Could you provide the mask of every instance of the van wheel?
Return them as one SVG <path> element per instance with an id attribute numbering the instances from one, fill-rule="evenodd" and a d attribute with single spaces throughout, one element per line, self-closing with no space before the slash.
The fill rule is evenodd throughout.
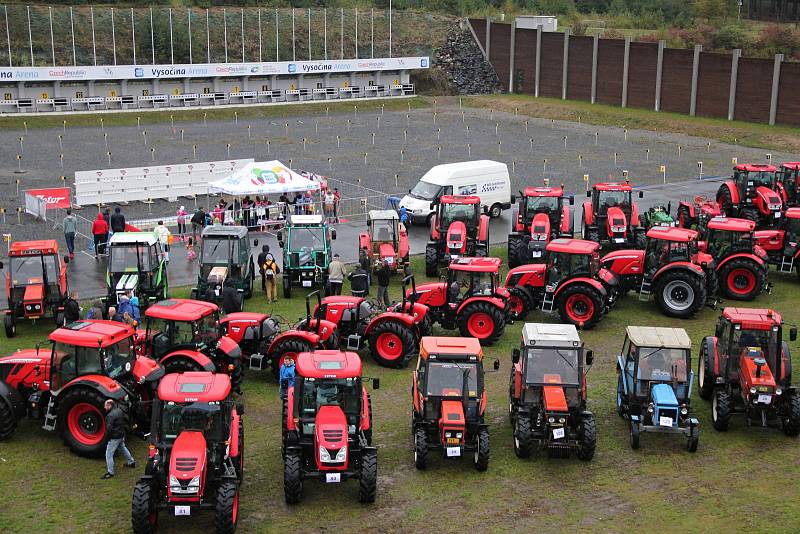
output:
<path id="1" fill-rule="evenodd" d="M 495 203 L 497 204 L 492 205 L 490 209 L 489 214 L 491 218 L 496 218 L 500 216 L 502 211 L 502 207 L 499 203 Z"/>

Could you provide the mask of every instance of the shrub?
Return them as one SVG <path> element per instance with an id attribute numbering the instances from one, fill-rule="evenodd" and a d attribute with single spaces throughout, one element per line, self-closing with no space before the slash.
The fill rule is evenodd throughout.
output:
<path id="1" fill-rule="evenodd" d="M 750 43 L 743 29 L 737 25 L 727 25 L 720 28 L 712 37 L 712 45 L 714 49 L 726 50 L 747 48 Z"/>
<path id="2" fill-rule="evenodd" d="M 770 56 L 780 53 L 784 54 L 789 58 L 800 52 L 800 33 L 793 29 L 788 25 L 768 24 L 762 30 L 757 38 L 756 45 L 765 55 Z"/>

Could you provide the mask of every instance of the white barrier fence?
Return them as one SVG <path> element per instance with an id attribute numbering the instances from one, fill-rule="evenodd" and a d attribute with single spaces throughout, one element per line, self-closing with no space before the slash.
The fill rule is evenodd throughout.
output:
<path id="1" fill-rule="evenodd" d="M 254 160 L 245 159 L 130 168 L 81 171 L 75 173 L 75 203 L 79 205 L 91 205 L 103 203 L 113 203 L 159 199 L 175 200 L 181 196 L 189 197 L 196 194 L 207 194 L 207 183 L 226 176 Z"/>
<path id="2" fill-rule="evenodd" d="M 25 191 L 24 196 L 25 213 L 30 214 L 41 220 L 46 221 L 47 219 L 47 202 L 43 199 L 29 193 Z"/>

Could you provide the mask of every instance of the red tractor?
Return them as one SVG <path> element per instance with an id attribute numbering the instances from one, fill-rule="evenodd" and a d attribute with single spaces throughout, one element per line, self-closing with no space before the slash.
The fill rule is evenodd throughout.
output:
<path id="1" fill-rule="evenodd" d="M 73 453 L 87 457 L 98 458 L 104 455 L 108 438 L 104 405 L 106 400 L 114 400 L 127 415 L 132 429 L 145 428 L 149 419 L 150 403 L 159 380 L 164 374 L 164 369 L 157 362 L 136 355 L 133 342 L 134 332 L 133 327 L 117 322 L 94 320 L 74 322 L 55 330 L 49 336 L 51 350 L 37 348 L 18 351 L 12 355 L 0 358 L 0 439 L 9 438 L 14 431 L 20 419 L 26 415 L 43 423 L 42 429 L 49 431 L 58 430 Z"/>
<path id="2" fill-rule="evenodd" d="M 762 230 L 754 232 L 755 243 L 764 250 L 767 255 L 768 262 L 775 265 L 779 271 L 787 273 L 796 269 L 800 277 L 800 264 L 795 263 L 800 256 L 800 206 L 787 209 L 778 229 Z"/>
<path id="3" fill-rule="evenodd" d="M 508 263 L 510 268 L 529 263 L 541 263 L 545 261 L 546 244 L 559 237 L 573 238 L 573 222 L 570 206 L 574 204 L 574 196 L 564 196 L 563 185 L 559 187 L 528 187 L 520 193 L 519 202 L 512 219 L 512 231 L 508 237 Z"/>
<path id="4" fill-rule="evenodd" d="M 498 275 L 501 260 L 497 258 L 464 258 L 454 259 L 448 266 L 448 275 L 446 281 L 422 284 L 416 287 L 415 295 L 418 302 L 427 306 L 432 322 L 436 322 L 446 329 L 452 330 L 458 328 L 462 337 L 473 337 L 479 339 L 482 345 L 492 345 L 502 336 L 507 322 L 511 322 L 507 305 L 509 294 L 506 289 L 499 286 Z M 413 290 L 406 290 L 407 296 L 411 295 Z"/>
<path id="5" fill-rule="evenodd" d="M 490 454 L 488 425 L 485 419 L 487 397 L 485 386 L 483 361 L 484 355 L 479 342 L 473 338 L 443 337 L 424 337 L 421 341 L 417 365 L 412 377 L 412 414 L 411 429 L 414 442 L 414 458 L 416 468 L 421 470 L 427 468 L 428 452 L 433 450 L 440 451 L 445 458 L 460 458 L 471 452 L 474 467 L 479 471 L 485 471 L 488 467 Z M 494 361 L 494 370 L 499 369 L 499 360 Z"/>
<path id="6" fill-rule="evenodd" d="M 777 173 L 777 190 L 781 195 L 784 202 L 787 206 L 796 206 L 800 205 L 800 162 L 787 162 L 781 164 Z"/>
<path id="7" fill-rule="evenodd" d="M 359 500 L 363 503 L 374 503 L 377 490 L 377 449 L 372 446 L 373 423 L 371 397 L 363 383 L 361 360 L 356 353 L 327 350 L 301 353 L 296 360 L 294 385 L 288 387 L 287 397 L 284 403 L 283 432 L 284 486 L 285 501 L 290 504 L 299 502 L 302 497 L 304 480 L 314 478 L 330 484 L 337 484 L 351 478 L 359 479 Z M 379 379 L 373 379 L 373 389 L 379 389 Z"/>
<path id="8" fill-rule="evenodd" d="M 405 227 L 400 221 L 397 212 L 393 210 L 370 210 L 367 215 L 367 222 L 368 232 L 359 234 L 359 254 L 365 249 L 371 264 L 387 263 L 390 267 L 399 272 L 403 273 L 410 267 L 409 258 L 409 244 L 408 233 Z"/>
<path id="9" fill-rule="evenodd" d="M 507 304 L 513 319 L 524 319 L 530 310 L 539 309 L 546 313 L 557 311 L 562 321 L 587 329 L 592 328 L 614 304 L 617 294 L 617 281 L 615 275 L 599 267 L 599 243 L 576 239 L 559 239 L 550 242 L 547 246 L 548 263 L 525 265 L 514 268 L 508 272 L 504 286 L 510 293 Z"/>
<path id="10" fill-rule="evenodd" d="M 431 218 L 431 239 L 426 246 L 426 252 L 425 259 L 427 276 L 432 277 L 437 275 L 439 265 L 448 263 L 453 259 L 461 257 L 484 257 L 488 255 L 489 245 L 489 216 L 481 212 L 481 202 L 479 196 L 462 196 L 444 195 L 436 203 L 436 211 Z"/>
<path id="11" fill-rule="evenodd" d="M 150 430 L 149 458 L 144 474 L 135 484 L 132 499 L 132 527 L 135 534 L 150 534 L 155 530 L 159 511 L 166 510 L 178 517 L 191 516 L 202 510 L 214 511 L 214 525 L 217 533 L 233 533 L 238 523 L 240 485 L 243 479 L 244 459 L 244 440 L 243 407 L 235 405 L 228 375 L 205 372 L 189 372 L 168 375 L 160 382 L 153 406 Z"/>
<path id="12" fill-rule="evenodd" d="M 701 398 L 712 401 L 712 424 L 717 431 L 727 431 L 731 415 L 739 413 L 744 414 L 749 424 L 778 427 L 788 436 L 797 436 L 800 432 L 800 392 L 791 385 L 791 356 L 788 344 L 782 337 L 784 323 L 780 314 L 770 309 L 724 308 L 716 327 L 715 334 L 704 338 L 699 358 L 699 393 Z M 797 337 L 797 327 L 789 329 L 789 341 L 795 341 Z"/>
<path id="13" fill-rule="evenodd" d="M 226 335 L 220 335 L 220 315 L 218 306 L 210 302 L 186 299 L 170 299 L 157 302 L 145 311 L 146 327 L 144 334 L 139 336 L 138 347 L 141 354 L 148 356 L 160 362 L 168 373 L 177 373 L 189 371 L 212 371 L 230 374 L 234 391 L 240 392 L 241 383 L 243 378 L 242 361 L 242 352 L 236 341 Z"/>
<path id="14" fill-rule="evenodd" d="M 729 217 L 745 218 L 754 221 L 760 226 L 772 227 L 779 222 L 784 208 L 781 196 L 777 191 L 776 169 L 773 165 L 751 164 L 739 164 L 734 167 L 734 173 L 731 179 L 725 181 L 718 189 L 716 199 L 725 215 Z"/>
<path id="15" fill-rule="evenodd" d="M 591 199 L 584 202 L 582 218 L 582 235 L 585 240 L 597 242 L 604 246 L 619 248 L 631 245 L 639 249 L 644 249 L 646 244 L 646 230 L 641 224 L 638 207 L 633 198 L 633 188 L 627 180 L 622 183 L 600 183 L 594 184 L 591 192 L 587 191 L 587 196 Z M 638 193 L 638 199 L 644 197 L 641 189 Z"/>
<path id="16" fill-rule="evenodd" d="M 677 224 L 679 227 L 698 230 L 701 234 L 705 233 L 707 223 L 713 218 L 723 215 L 719 204 L 702 196 L 695 196 L 692 202 L 680 201 L 677 216 Z"/>
<path id="17" fill-rule="evenodd" d="M 54 240 L 13 242 L 8 250 L 9 262 L 9 271 L 5 277 L 5 285 L 8 308 L 4 313 L 4 325 L 6 337 L 10 338 L 16 336 L 16 323 L 22 319 L 34 320 L 48 316 L 53 318 L 57 327 L 64 324 L 64 304 L 68 296 L 67 273 L 66 265 L 69 261 L 69 257 L 59 258 L 58 243 Z M 0 270 L 5 267 L 0 261 Z"/>
<path id="18" fill-rule="evenodd" d="M 593 458 L 596 447 L 596 425 L 593 413 L 586 408 L 587 391 L 586 374 L 593 361 L 593 352 L 585 349 L 574 325 L 527 323 L 523 327 L 521 347 L 513 350 L 512 359 L 513 364 L 509 386 L 509 414 L 511 421 L 515 454 L 521 458 L 528 458 L 535 448 L 547 450 L 548 456 L 567 457 L 573 450 L 579 459 L 587 462 Z"/>

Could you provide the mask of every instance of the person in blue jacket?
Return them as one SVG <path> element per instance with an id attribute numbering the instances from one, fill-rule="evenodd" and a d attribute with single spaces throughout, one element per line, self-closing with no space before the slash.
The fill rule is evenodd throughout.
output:
<path id="1" fill-rule="evenodd" d="M 288 389 L 294 386 L 295 382 L 295 365 L 293 359 L 287 356 L 280 368 L 279 375 L 280 392 L 281 398 L 286 398 L 288 393 Z"/>

